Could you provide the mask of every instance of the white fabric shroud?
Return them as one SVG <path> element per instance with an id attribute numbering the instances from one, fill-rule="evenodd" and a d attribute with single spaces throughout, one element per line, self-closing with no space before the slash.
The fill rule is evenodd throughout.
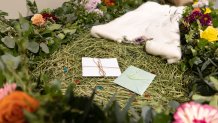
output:
<path id="1" fill-rule="evenodd" d="M 178 7 L 166 5 L 161 5 L 157 3 L 153 2 L 146 2 L 136 9 L 125 14 L 106 24 L 101 25 L 93 26 L 91 30 L 91 35 L 98 38 L 103 38 L 120 42 L 124 41 L 124 39 L 129 41 L 130 43 L 134 41 L 138 38 L 143 36 L 147 38 L 153 39 L 147 41 L 145 46 L 146 52 L 150 54 L 155 55 L 161 56 L 167 59 L 168 63 L 173 63 L 178 62 L 181 58 L 182 53 L 181 52 L 180 43 L 179 24 L 179 20 L 182 16 L 183 11 L 184 7 L 182 6 Z"/>

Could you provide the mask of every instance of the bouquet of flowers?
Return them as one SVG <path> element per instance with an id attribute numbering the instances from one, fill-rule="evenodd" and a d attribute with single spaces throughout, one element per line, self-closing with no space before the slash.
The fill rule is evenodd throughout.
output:
<path id="1" fill-rule="evenodd" d="M 210 105 L 206 104 L 203 105 L 195 102 L 187 102 L 181 105 L 178 103 L 171 103 L 175 112 L 168 112 L 164 113 L 156 112 L 150 107 L 143 107 L 140 115 L 131 109 L 131 117 L 128 113 L 128 109 L 130 108 L 130 104 L 135 99 L 131 97 L 125 107 L 123 109 L 116 101 L 114 96 L 105 107 L 101 108 L 93 102 L 94 93 L 89 97 L 76 97 L 73 93 L 73 85 L 69 85 L 65 93 L 61 92 L 60 82 L 56 81 L 48 82 L 42 74 L 39 78 L 35 78 L 30 75 L 29 62 L 26 53 L 26 48 L 32 52 L 39 52 L 39 46 L 45 53 L 49 49 L 44 45 L 50 45 L 54 39 L 54 43 L 66 39 L 72 39 L 68 37 L 74 33 L 75 33 L 74 25 L 68 23 L 82 23 L 86 25 L 88 21 L 86 17 L 87 13 L 93 18 L 90 13 L 95 12 L 101 16 L 106 16 L 108 11 L 114 18 L 117 13 L 121 13 L 129 9 L 126 9 L 119 11 L 125 4 L 120 4 L 119 1 L 107 0 L 91 2 L 87 2 L 88 5 L 82 6 L 87 11 L 86 13 L 82 10 L 74 11 L 74 7 L 73 0 L 64 4 L 64 7 L 55 10 L 53 14 L 49 13 L 36 14 L 31 18 L 31 22 L 21 17 L 19 22 L 14 22 L 13 28 L 6 24 L 4 29 L 11 29 L 9 30 L 0 30 L 1 34 L 2 42 L 0 51 L 1 55 L 0 62 L 0 123 L 72 123 L 77 122 L 81 123 L 86 122 L 105 122 L 109 123 L 120 122 L 131 122 L 135 123 L 142 122 L 167 123 L 171 122 L 176 123 L 218 123 L 218 118 L 217 99 L 217 89 L 218 91 L 216 72 L 217 74 L 217 30 L 218 24 L 217 11 L 211 8 L 209 4 L 204 1 L 200 1 L 191 6 L 188 7 L 184 13 L 184 17 L 181 21 L 181 29 L 183 29 L 184 41 L 183 49 L 184 53 L 184 64 L 193 68 L 199 68 L 200 72 L 203 72 L 202 77 L 210 88 L 213 89 L 213 97 L 203 97 L 208 100 Z M 19 49 L 9 53 L 9 51 L 6 47 L 11 49 L 16 48 Z M 30 41 L 34 41 L 27 48 L 25 44 Z M 192 99 L 199 99 L 199 96 L 196 96 Z M 105 6 L 107 11 L 103 11 Z M 74 19 L 74 13 L 77 19 Z"/>
<path id="2" fill-rule="evenodd" d="M 194 95 L 193 98 L 197 100 L 206 100 L 212 104 L 212 102 L 217 102 L 217 96 L 218 88 L 217 84 L 218 80 L 217 74 L 218 76 L 218 10 L 214 9 L 212 4 L 207 0 L 194 1 L 193 5 L 187 6 L 183 14 L 183 17 L 180 22 L 180 31 L 182 44 L 183 60 L 181 64 L 183 71 L 188 69 L 192 71 L 195 75 L 194 80 L 191 87 L 191 95 L 196 94 L 201 94 L 199 95 Z M 208 97 L 202 97 L 206 95 Z"/>
<path id="3" fill-rule="evenodd" d="M 190 64 L 185 64 L 192 67 L 193 65 L 197 65 L 201 64 L 209 58 L 213 58 L 217 57 L 217 48 L 218 42 L 217 44 L 218 38 L 218 28 L 217 30 L 218 24 L 218 11 L 212 8 L 208 1 L 206 0 L 198 0 L 200 1 L 194 3 L 192 6 L 188 6 L 185 11 L 181 20 L 180 27 L 182 37 L 183 51 L 184 60 L 188 62 Z"/>

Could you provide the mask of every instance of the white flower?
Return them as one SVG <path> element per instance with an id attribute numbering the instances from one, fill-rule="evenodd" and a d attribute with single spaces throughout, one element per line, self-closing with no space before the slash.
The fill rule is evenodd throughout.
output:
<path id="1" fill-rule="evenodd" d="M 199 8 L 204 7 L 209 5 L 209 1 L 207 0 L 199 0 L 199 1 L 194 3 L 192 6 L 195 8 Z"/>

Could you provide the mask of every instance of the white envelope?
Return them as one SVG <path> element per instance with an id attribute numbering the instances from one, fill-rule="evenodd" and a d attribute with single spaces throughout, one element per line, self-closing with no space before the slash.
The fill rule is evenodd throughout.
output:
<path id="1" fill-rule="evenodd" d="M 88 77 L 95 76 L 93 77 L 102 76 L 111 76 L 116 77 L 121 75 L 121 73 L 117 60 L 117 58 L 93 58 L 83 57 L 82 60 L 82 76 L 86 76 Z"/>

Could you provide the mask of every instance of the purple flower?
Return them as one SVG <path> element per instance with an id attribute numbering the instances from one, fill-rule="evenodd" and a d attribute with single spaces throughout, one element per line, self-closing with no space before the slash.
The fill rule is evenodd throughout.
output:
<path id="1" fill-rule="evenodd" d="M 59 19 L 57 17 L 51 14 L 45 13 L 42 14 L 42 15 L 45 20 L 49 20 L 50 19 L 54 21 L 57 21 Z"/>
<path id="2" fill-rule="evenodd" d="M 135 44 L 139 44 L 139 45 L 143 44 L 146 40 L 150 40 L 148 39 L 144 36 L 139 36 L 141 37 L 136 38 L 134 41 Z"/>
<path id="3" fill-rule="evenodd" d="M 202 25 L 203 26 L 211 26 L 212 24 L 212 20 L 210 15 L 209 14 L 205 14 L 201 16 L 203 17 L 200 18 L 200 22 Z"/>
<path id="4" fill-rule="evenodd" d="M 185 18 L 186 22 L 192 23 L 196 21 L 197 19 L 201 18 L 203 14 L 199 11 L 196 11 L 192 12 L 186 19 Z"/>
<path id="5" fill-rule="evenodd" d="M 101 2 L 101 0 L 89 0 L 85 5 L 85 9 L 89 12 L 94 12 L 101 16 L 103 16 L 103 11 L 102 11 L 96 7 L 98 7 L 98 4 L 102 3 Z"/>

